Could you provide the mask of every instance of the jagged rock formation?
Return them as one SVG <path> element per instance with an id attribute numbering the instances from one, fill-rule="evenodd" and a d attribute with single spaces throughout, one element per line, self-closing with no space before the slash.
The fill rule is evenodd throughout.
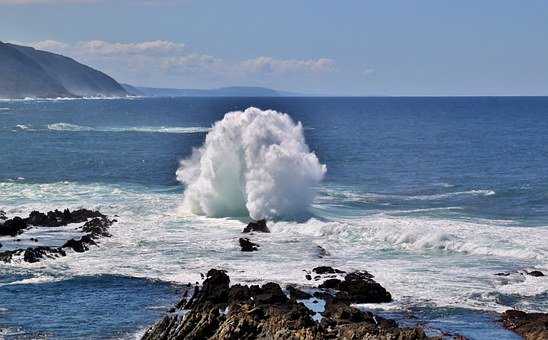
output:
<path id="1" fill-rule="evenodd" d="M 105 97 L 124 96 L 128 95 L 125 89 L 111 77 L 99 71 L 64 56 L 39 50 L 29 47 L 0 42 L 0 98 L 8 98 L 12 99 L 29 97 L 34 98 L 81 97 L 96 97 L 101 96 Z"/>
<path id="2" fill-rule="evenodd" d="M 63 211 L 55 210 L 47 213 L 43 213 L 36 211 L 31 212 L 27 218 L 15 217 L 8 220 L 3 213 L 0 219 L 0 236 L 10 236 L 15 237 L 32 227 L 41 227 L 54 228 L 67 225 L 73 223 L 85 223 L 78 229 L 85 234 L 78 239 L 75 238 L 68 240 L 62 245 L 58 247 L 45 246 L 29 247 L 25 249 L 17 249 L 0 252 L 0 262 L 12 262 L 16 256 L 22 256 L 22 260 L 26 262 L 33 263 L 40 261 L 41 259 L 62 257 L 67 255 L 65 249 L 70 248 L 77 252 L 83 252 L 89 250 L 89 246 L 98 244 L 94 241 L 101 237 L 110 237 L 108 229 L 117 220 L 112 220 L 98 211 L 82 209 L 72 211 L 66 209 Z M 31 241 L 37 242 L 37 239 L 31 237 Z"/>
<path id="3" fill-rule="evenodd" d="M 508 310 L 502 314 L 503 325 L 508 329 L 513 331 L 520 335 L 527 340 L 544 340 L 548 339 L 548 313 L 527 313 L 515 310 Z"/>
<path id="4" fill-rule="evenodd" d="M 286 295 L 277 283 L 267 283 L 261 286 L 230 285 L 230 280 L 224 271 L 212 269 L 207 273 L 207 277 L 200 290 L 197 286 L 193 295 L 189 300 L 184 299 L 165 317 L 145 332 L 142 340 L 207 339 L 389 339 L 428 339 L 422 328 L 400 328 L 395 322 L 352 307 L 353 298 L 349 293 L 344 293 L 344 298 L 340 298 L 338 292 L 331 290 L 319 290 L 312 296 L 293 287 L 289 288 L 290 298 Z M 310 309 L 303 303 L 305 300 L 311 304 L 324 305 L 323 311 L 318 312 Z"/>

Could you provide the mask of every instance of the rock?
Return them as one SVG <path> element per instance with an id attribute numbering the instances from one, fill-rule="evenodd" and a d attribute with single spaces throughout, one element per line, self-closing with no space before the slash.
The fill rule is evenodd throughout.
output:
<path id="1" fill-rule="evenodd" d="M 540 277 L 545 276 L 541 271 L 535 270 L 534 271 L 528 272 L 527 273 L 528 275 L 536 277 Z"/>
<path id="2" fill-rule="evenodd" d="M 82 232 L 89 233 L 92 238 L 105 237 L 109 237 L 111 236 L 108 231 L 109 227 L 117 220 L 110 220 L 105 216 L 100 217 L 96 217 L 86 222 L 82 228 Z"/>
<path id="3" fill-rule="evenodd" d="M 2 222 L 3 221 L 7 219 L 6 214 L 3 210 L 0 210 L 0 225 Z"/>
<path id="4" fill-rule="evenodd" d="M 339 289 L 340 285 L 342 281 L 338 279 L 328 279 L 323 282 L 323 283 L 319 285 L 319 288 L 330 289 Z"/>
<path id="5" fill-rule="evenodd" d="M 313 272 L 320 275 L 327 274 L 340 274 L 345 273 L 344 271 L 340 270 L 327 266 L 322 266 L 318 267 L 312 269 Z"/>
<path id="6" fill-rule="evenodd" d="M 50 211 L 46 214 L 36 211 L 31 212 L 27 218 L 15 217 L 11 219 L 1 220 L 5 223 L 0 224 L 0 236 L 5 235 L 16 236 L 31 226 L 40 227 L 58 227 L 73 223 L 85 223 L 82 227 L 83 231 L 89 233 L 78 239 L 72 239 L 65 242 L 60 248 L 52 247 L 38 247 L 23 249 L 18 249 L 0 253 L 0 261 L 7 262 L 11 262 L 15 255 L 23 255 L 23 260 L 27 262 L 33 263 L 45 258 L 55 258 L 61 256 L 67 256 L 63 248 L 71 248 L 77 252 L 83 252 L 88 250 L 90 245 L 96 245 L 95 239 L 101 237 L 109 237 L 108 228 L 117 220 L 109 220 L 108 217 L 99 212 L 85 209 L 80 209 L 72 211 L 66 209 L 63 211 L 56 210 Z M 30 241 L 39 242 L 37 238 L 30 238 Z M 14 241 L 21 242 L 19 238 Z M 5 214 L 0 215 L 5 217 Z"/>
<path id="7" fill-rule="evenodd" d="M 340 283 L 338 290 L 348 293 L 353 303 L 378 303 L 391 302 L 392 300 L 391 294 L 382 286 L 371 278 L 371 274 L 364 272 L 354 272 L 345 276 L 345 280 Z"/>
<path id="8" fill-rule="evenodd" d="M 243 233 L 257 232 L 270 233 L 270 231 L 267 226 L 266 221 L 265 219 L 257 221 L 253 222 L 254 221 L 251 222 L 244 228 Z"/>
<path id="9" fill-rule="evenodd" d="M 512 273 L 504 272 L 498 272 L 500 273 L 496 273 L 493 275 L 500 276 L 510 276 L 511 274 Z"/>
<path id="10" fill-rule="evenodd" d="M 308 299 L 312 297 L 312 295 L 296 288 L 290 285 L 286 287 L 286 288 L 289 293 L 291 299 L 299 300 Z"/>
<path id="11" fill-rule="evenodd" d="M 239 242 L 241 249 L 241 251 L 246 252 L 248 252 L 257 251 L 259 246 L 258 244 L 252 242 L 247 238 L 241 238 L 240 237 Z"/>
<path id="12" fill-rule="evenodd" d="M 25 220 L 19 217 L 15 217 L 11 219 L 4 220 L 4 222 L 0 227 L 0 236 L 11 236 L 13 237 L 18 235 L 22 233 L 28 226 Z"/>
<path id="13" fill-rule="evenodd" d="M 376 316 L 369 312 L 363 312 L 353 307 L 345 300 L 340 300 L 325 293 L 326 309 L 321 322 L 316 322 L 311 317 L 314 313 L 294 298 L 288 300 L 278 284 L 270 282 L 261 286 L 255 285 L 251 286 L 239 285 L 229 286 L 230 279 L 224 271 L 210 270 L 201 290 L 197 291 L 191 302 L 186 304 L 184 308 L 191 309 L 184 316 L 180 312 L 182 303 L 145 332 L 142 339 L 146 340 L 205 339 L 331 339 L 339 338 L 354 339 L 395 339 L 406 340 L 427 338 L 421 328 L 399 328 L 394 321 Z M 299 294 L 295 288 L 288 286 L 291 295 Z"/>
<path id="14" fill-rule="evenodd" d="M 548 339 L 548 313 L 527 313 L 515 310 L 508 310 L 502 314 L 502 319 L 504 327 L 517 333 L 527 340 L 543 340 Z"/>
<path id="15" fill-rule="evenodd" d="M 58 210 L 50 211 L 46 214 L 36 211 L 31 212 L 28 218 L 26 219 L 28 224 L 34 226 L 57 227 L 62 226 L 73 223 L 80 223 L 85 222 L 89 219 L 94 218 L 106 218 L 106 216 L 97 211 L 93 211 L 85 209 L 81 209 L 77 210 L 71 212 L 68 208 L 61 212 Z"/>
<path id="16" fill-rule="evenodd" d="M 331 255 L 326 249 L 319 245 L 317 245 L 316 248 L 316 254 L 318 258 L 323 258 Z"/>
<path id="17" fill-rule="evenodd" d="M 89 250 L 88 244 L 89 245 L 96 245 L 96 242 L 92 239 L 90 235 L 84 235 L 79 240 L 73 239 L 69 240 L 60 248 L 70 248 L 77 252 L 85 252 L 85 251 Z"/>
<path id="18" fill-rule="evenodd" d="M 13 255 L 17 252 L 13 251 L 3 251 L 5 252 L 0 252 L 0 261 L 7 263 L 9 263 L 12 261 L 13 257 Z"/>
<path id="19" fill-rule="evenodd" d="M 23 258 L 25 262 L 33 263 L 38 262 L 42 259 L 47 258 L 55 258 L 61 256 L 67 256 L 64 250 L 60 248 L 46 247 L 36 247 L 34 248 L 27 248 L 24 252 Z"/>

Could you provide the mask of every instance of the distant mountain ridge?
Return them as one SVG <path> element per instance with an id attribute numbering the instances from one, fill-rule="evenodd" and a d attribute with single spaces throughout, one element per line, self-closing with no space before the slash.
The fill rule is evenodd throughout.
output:
<path id="1" fill-rule="evenodd" d="M 290 96 L 296 96 L 299 94 L 289 92 L 273 90 L 269 88 L 261 87 L 241 86 L 225 87 L 214 89 L 184 89 L 162 88 L 139 87 L 126 84 L 122 84 L 126 91 L 132 95 L 150 97 L 267 97 Z"/>
<path id="2" fill-rule="evenodd" d="M 21 98 L 94 97 L 110 97 L 127 96 L 128 92 L 115 80 L 104 73 L 82 64 L 70 58 L 57 54 L 39 50 L 29 47 L 0 42 L 0 98 L 16 99 Z"/>

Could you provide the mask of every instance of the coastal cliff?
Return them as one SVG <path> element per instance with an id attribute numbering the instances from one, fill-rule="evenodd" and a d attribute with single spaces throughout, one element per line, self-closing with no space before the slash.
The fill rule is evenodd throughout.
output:
<path id="1" fill-rule="evenodd" d="M 104 97 L 127 96 L 127 91 L 115 80 L 104 73 L 64 56 L 39 50 L 29 47 L 0 42 L 0 98 L 13 99 L 28 98 L 87 97 Z"/>

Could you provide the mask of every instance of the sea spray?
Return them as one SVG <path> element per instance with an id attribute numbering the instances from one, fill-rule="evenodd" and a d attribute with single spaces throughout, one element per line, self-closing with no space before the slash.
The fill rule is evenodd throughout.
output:
<path id="1" fill-rule="evenodd" d="M 325 175 L 326 166 L 321 164 L 314 152 L 310 151 L 304 139 L 302 124 L 293 122 L 289 115 L 270 110 L 263 111 L 256 108 L 249 108 L 244 111 L 231 112 L 226 114 L 222 120 L 217 122 L 207 135 L 203 146 L 194 150 L 190 157 L 182 161 L 177 173 L 177 179 L 186 186 L 182 207 L 186 212 L 213 217 L 248 216 L 254 219 L 293 218 L 301 216 L 311 204 L 315 194 L 315 188 Z"/>

